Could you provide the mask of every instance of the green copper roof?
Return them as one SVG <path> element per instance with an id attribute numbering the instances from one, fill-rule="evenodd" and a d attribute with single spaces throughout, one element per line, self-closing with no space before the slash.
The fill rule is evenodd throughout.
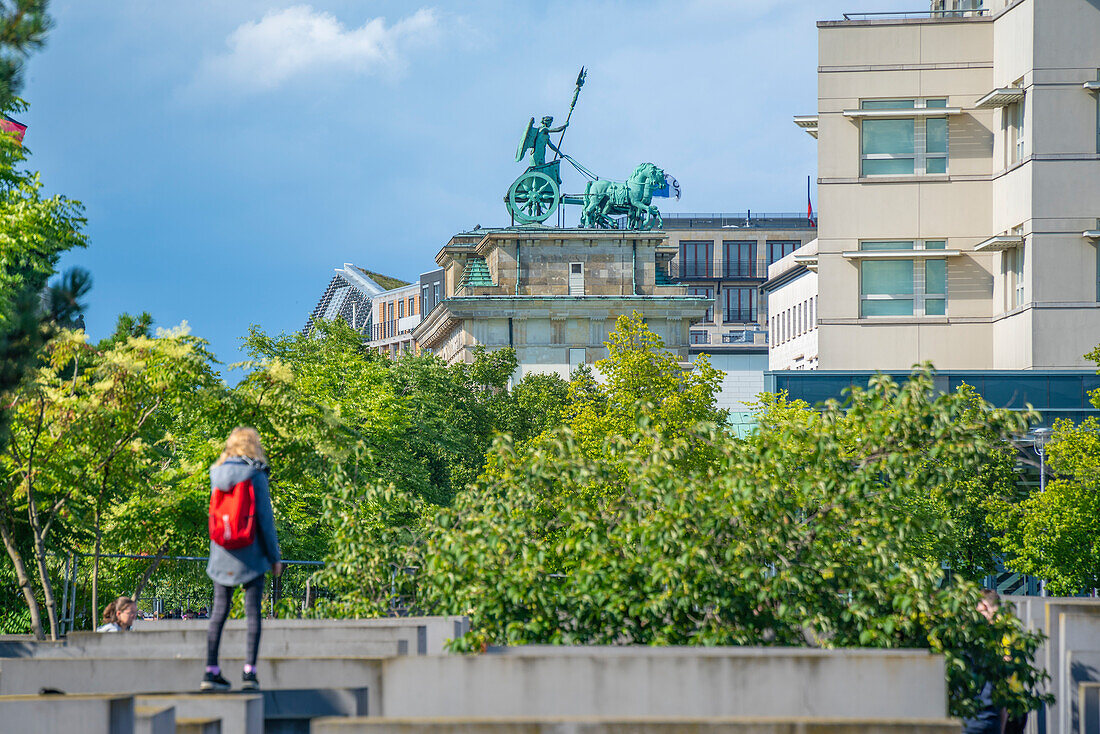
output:
<path id="1" fill-rule="evenodd" d="M 476 257 L 472 257 L 467 262 L 460 286 L 479 287 L 495 287 L 484 258 Z"/>

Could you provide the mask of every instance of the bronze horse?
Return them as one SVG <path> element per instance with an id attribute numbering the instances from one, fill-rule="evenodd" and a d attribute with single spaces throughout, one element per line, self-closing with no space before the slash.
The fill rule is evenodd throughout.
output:
<path id="1" fill-rule="evenodd" d="M 658 208 L 652 205 L 653 191 L 666 186 L 665 172 L 652 163 L 643 163 L 636 168 L 625 183 L 606 180 L 590 181 L 585 188 L 580 226 L 586 228 L 611 228 L 611 216 L 627 216 L 629 229 L 655 229 L 664 225 Z"/>

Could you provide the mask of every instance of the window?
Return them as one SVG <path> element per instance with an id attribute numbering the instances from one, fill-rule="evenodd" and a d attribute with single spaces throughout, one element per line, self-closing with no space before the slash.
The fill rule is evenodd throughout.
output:
<path id="1" fill-rule="evenodd" d="M 1006 143 L 1006 165 L 1011 165 L 1022 161 L 1024 157 L 1025 133 L 1025 98 L 1005 107 L 1003 115 L 1003 126 Z"/>
<path id="2" fill-rule="evenodd" d="M 713 272 L 712 262 L 713 258 L 713 241 L 687 241 L 680 244 L 681 276 L 686 278 L 713 277 Z"/>
<path id="3" fill-rule="evenodd" d="M 945 117 L 864 118 L 861 124 L 861 176 L 946 174 L 948 159 L 948 121 Z M 865 110 L 884 109 L 915 109 L 946 108 L 945 99 L 863 100 L 860 107 Z"/>
<path id="4" fill-rule="evenodd" d="M 568 351 L 568 360 L 570 373 L 574 371 L 586 362 L 586 348 L 570 348 Z"/>
<path id="5" fill-rule="evenodd" d="M 568 295 L 573 296 L 577 296 L 584 295 L 584 283 L 583 264 L 579 262 L 570 263 L 568 286 Z"/>
<path id="6" fill-rule="evenodd" d="M 768 265 L 772 264 L 792 253 L 801 246 L 801 242 L 797 241 L 768 241 L 767 244 L 768 257 L 767 261 Z"/>
<path id="7" fill-rule="evenodd" d="M 724 289 L 725 297 L 725 305 L 724 322 L 751 322 L 756 320 L 757 290 L 752 287 L 729 287 Z"/>
<path id="8" fill-rule="evenodd" d="M 399 299 L 397 303 L 398 311 L 398 318 L 404 318 L 405 314 L 405 303 L 403 299 Z"/>
<path id="9" fill-rule="evenodd" d="M 421 286 L 421 312 L 426 314 L 430 311 L 429 300 L 429 285 L 425 284 Z"/>
<path id="10" fill-rule="evenodd" d="M 440 294 L 441 283 L 437 282 L 433 284 L 433 307 L 439 303 L 441 299 Z"/>
<path id="11" fill-rule="evenodd" d="M 1004 251 L 1003 266 L 1005 278 L 1006 296 L 1006 310 L 1010 310 L 1025 304 L 1024 277 L 1025 250 L 1023 246 Z"/>
<path id="12" fill-rule="evenodd" d="M 407 300 L 407 311 L 408 315 L 415 315 L 415 297 L 411 296 Z"/>
<path id="13" fill-rule="evenodd" d="M 861 263 L 860 317 L 946 316 L 947 278 L 946 259 L 932 258 L 909 259 L 865 260 Z M 863 251 L 946 250 L 946 241 L 872 241 L 859 243 Z"/>
<path id="14" fill-rule="evenodd" d="M 709 342 L 709 332 L 700 330 L 698 331 L 692 329 L 689 333 L 689 340 L 691 345 L 708 344 Z"/>
<path id="15" fill-rule="evenodd" d="M 689 287 L 688 291 L 688 295 L 699 296 L 703 296 L 709 299 L 713 299 L 713 287 Z M 708 305 L 706 314 L 703 319 L 704 322 L 709 323 L 713 323 L 713 302 Z"/>
<path id="16" fill-rule="evenodd" d="M 755 265 L 756 241 L 723 241 L 724 253 L 724 277 L 732 278 L 757 277 Z"/>

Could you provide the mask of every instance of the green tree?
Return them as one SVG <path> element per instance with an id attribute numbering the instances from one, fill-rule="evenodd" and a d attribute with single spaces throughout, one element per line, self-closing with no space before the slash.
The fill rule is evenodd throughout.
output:
<path id="1" fill-rule="evenodd" d="M 878 376 L 867 390 L 855 390 L 845 410 L 833 402 L 817 413 L 775 397 L 764 402 L 757 432 L 742 442 L 706 423 L 663 425 L 656 421 L 604 440 L 596 457 L 573 430 L 561 429 L 521 447 L 500 441 L 484 474 L 451 508 L 440 512 L 425 542 L 420 596 L 431 611 L 470 614 L 474 629 L 460 644 L 475 649 L 486 644 L 813 644 L 825 646 L 928 647 L 947 656 L 952 713 L 966 714 L 985 675 L 996 681 L 995 701 L 1017 711 L 1036 707 L 1038 674 L 1029 664 L 1039 639 L 1005 618 L 990 626 L 975 611 L 979 587 L 961 578 L 944 587 L 941 567 L 916 555 L 908 539 L 934 533 L 947 522 L 934 514 L 914 515 L 905 510 L 911 498 L 936 485 L 951 494 L 959 478 L 974 474 L 986 455 L 1022 427 L 1026 416 L 995 409 L 958 394 L 935 397 L 930 373 L 917 371 L 903 386 Z M 1005 684 L 1013 674 L 1023 690 Z"/>
<path id="2" fill-rule="evenodd" d="M 1006 555 L 1006 567 L 1044 579 L 1050 593 L 1070 595 L 1100 587 L 1100 420 L 1090 417 L 1078 424 L 1063 419 L 1055 422 L 1050 444 L 1046 445 L 1046 464 L 1054 478 L 1047 481 L 1045 491 L 1035 491 L 1018 503 L 1002 502 L 996 508 L 994 524 L 1004 534 L 996 540 Z M 1090 400 L 1095 407 L 1100 408 L 1100 390 L 1090 392 Z M 1085 357 L 1100 364 L 1100 346 Z"/>

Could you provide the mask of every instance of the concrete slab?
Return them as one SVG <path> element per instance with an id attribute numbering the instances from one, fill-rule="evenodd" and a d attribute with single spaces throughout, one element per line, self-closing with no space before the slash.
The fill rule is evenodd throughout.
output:
<path id="1" fill-rule="evenodd" d="M 71 693 L 108 693 L 120 690 L 134 694 L 197 693 L 205 660 L 200 658 L 175 658 L 146 661 L 104 658 L 17 658 L 5 660 L 0 675 L 0 694 L 35 693 L 44 685 Z M 379 711 L 381 660 L 364 658 L 261 658 L 258 663 L 258 679 L 265 690 L 335 688 L 368 688 L 370 712 Z M 243 659 L 226 658 L 220 662 L 234 684 L 238 685 L 239 677 L 231 674 L 243 667 Z"/>
<path id="2" fill-rule="evenodd" d="M 176 730 L 175 708 L 171 706 L 147 706 L 135 705 L 134 709 L 135 715 L 134 734 L 175 734 Z"/>
<path id="3" fill-rule="evenodd" d="M 469 629 L 469 619 L 464 616 L 440 616 L 436 617 L 397 617 L 331 620 L 297 619 L 267 619 L 263 621 L 264 634 L 277 629 L 299 630 L 307 628 L 328 628 L 355 627 L 359 628 L 408 629 L 416 630 L 418 641 L 416 647 L 410 646 L 410 654 L 442 654 L 446 641 L 463 634 Z M 206 630 L 208 620 L 138 620 L 130 634 L 150 631 L 196 629 Z M 245 628 L 246 621 L 241 619 L 227 621 L 226 629 Z"/>
<path id="4" fill-rule="evenodd" d="M 206 630 L 191 631 L 145 633 L 138 635 L 119 633 L 109 634 L 81 633 L 64 646 L 45 648 L 36 652 L 35 657 L 43 658 L 116 657 L 144 659 L 206 656 Z M 278 657 L 319 657 L 332 656 L 391 657 L 407 654 L 417 643 L 415 634 L 406 636 L 413 639 L 399 639 L 395 634 L 385 633 L 389 639 L 363 639 L 352 635 L 341 641 L 338 636 L 304 634 L 296 636 L 269 634 L 265 631 L 261 634 L 259 656 Z M 223 633 L 221 647 L 223 654 L 239 656 L 244 655 L 247 645 L 245 630 L 233 630 Z"/>
<path id="5" fill-rule="evenodd" d="M 34 695 L 0 695 L 0 728 L 6 732 L 80 732 L 84 734 L 131 734 L 134 730 L 134 702 L 131 696 L 122 694 L 100 695 Z"/>
<path id="6" fill-rule="evenodd" d="M 1077 687 L 1080 682 L 1100 680 L 1100 653 L 1085 652 L 1100 650 L 1100 609 L 1095 609 L 1091 615 L 1062 613 L 1059 616 L 1058 647 L 1059 675 L 1058 700 L 1060 709 L 1061 731 L 1067 734 L 1076 730 L 1074 722 L 1077 715 L 1076 707 Z M 1070 654 L 1076 650 L 1072 659 Z"/>
<path id="7" fill-rule="evenodd" d="M 1080 685 L 1090 683 L 1100 684 L 1100 650 L 1070 650 L 1066 652 L 1063 688 L 1066 692 L 1061 708 L 1063 715 L 1062 733 L 1069 734 L 1079 730 L 1082 713 L 1082 704 L 1079 697 Z M 1100 637 L 1092 640 L 1093 644 L 1100 644 Z M 1099 727 L 1094 734 L 1100 734 Z"/>
<path id="8" fill-rule="evenodd" d="M 1048 638 L 1042 647 L 1042 663 L 1050 677 L 1047 690 L 1054 693 L 1056 698 L 1055 702 L 1042 710 L 1043 716 L 1037 716 L 1037 728 L 1040 734 L 1069 734 L 1067 708 L 1061 704 L 1068 698 L 1064 689 L 1067 673 L 1062 635 L 1063 628 L 1061 615 L 1065 614 L 1077 617 L 1071 624 L 1071 629 L 1077 629 L 1082 617 L 1089 618 L 1100 621 L 1100 602 L 1092 599 L 1052 599 L 1044 605 L 1044 631 Z"/>
<path id="9" fill-rule="evenodd" d="M 176 734 L 222 734 L 222 729 L 220 720 L 215 718 L 179 718 L 177 721 Z"/>
<path id="10" fill-rule="evenodd" d="M 514 649 L 501 655 L 394 658 L 383 663 L 381 715 L 388 717 L 423 716 L 473 717 L 620 716 L 682 717 L 786 716 L 884 718 L 942 718 L 947 712 L 944 659 L 922 650 L 829 650 L 792 648 L 574 647 Z"/>
<path id="11" fill-rule="evenodd" d="M 504 719 L 479 719 L 425 718 L 403 719 L 324 719 L 313 721 L 311 734 L 959 734 L 962 722 L 955 719 L 909 720 L 878 720 L 779 718 L 624 718 L 620 719 L 564 717 L 534 719 L 525 717 Z"/>
<path id="12" fill-rule="evenodd" d="M 196 693 L 191 694 L 156 695 L 135 697 L 135 704 L 150 706 L 171 706 L 175 708 L 177 718 L 188 719 L 212 718 L 220 720 L 222 734 L 264 734 L 264 698 L 258 693 Z"/>
<path id="13" fill-rule="evenodd" d="M 1094 682 L 1085 682 L 1078 685 L 1079 718 L 1077 734 L 1095 734 L 1100 731 L 1100 683 Z"/>

